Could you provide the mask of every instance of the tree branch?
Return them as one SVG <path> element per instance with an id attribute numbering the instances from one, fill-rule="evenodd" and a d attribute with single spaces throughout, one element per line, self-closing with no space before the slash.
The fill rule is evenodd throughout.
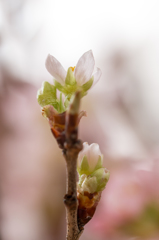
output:
<path id="1" fill-rule="evenodd" d="M 78 154 L 82 149 L 82 143 L 78 138 L 78 117 L 80 101 L 80 92 L 76 92 L 74 99 L 68 110 L 66 115 L 65 132 L 65 142 L 63 152 L 66 162 L 67 179 L 66 194 L 64 197 L 64 201 L 66 208 L 67 230 L 67 234 L 66 239 L 69 240 L 78 240 L 81 235 L 83 231 L 78 227 L 77 214 L 78 205 L 77 194 L 76 183 L 77 185 L 77 160 Z"/>

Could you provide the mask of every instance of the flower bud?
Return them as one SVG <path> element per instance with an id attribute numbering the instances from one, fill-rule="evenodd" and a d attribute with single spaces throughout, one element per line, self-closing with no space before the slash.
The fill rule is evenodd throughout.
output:
<path id="1" fill-rule="evenodd" d="M 45 64 L 48 71 L 54 78 L 54 85 L 61 93 L 65 95 L 66 98 L 65 107 L 68 107 L 70 101 L 72 96 L 78 91 L 81 91 L 81 97 L 83 97 L 88 94 L 87 93 L 88 90 L 97 83 L 101 76 L 101 71 L 99 68 L 95 68 L 95 60 L 92 51 L 90 50 L 83 54 L 78 61 L 75 67 L 69 67 L 67 71 L 67 73 L 61 64 L 54 56 L 48 55 Z M 46 105 L 50 104 L 51 105 L 50 103 L 46 104 Z"/>
<path id="2" fill-rule="evenodd" d="M 91 174 L 91 178 L 96 178 L 97 184 L 96 192 L 103 191 L 109 179 L 110 175 L 109 169 L 108 171 L 106 168 L 101 168 L 95 171 L 95 172 Z"/>
<path id="3" fill-rule="evenodd" d="M 84 174 L 89 175 L 93 173 L 96 170 L 102 167 L 103 160 L 103 156 L 100 151 L 99 146 L 99 145 L 94 143 L 89 146 L 87 142 L 83 143 L 83 150 L 79 153 L 78 157 L 77 170 L 79 174 L 80 175 Z"/>
<path id="4" fill-rule="evenodd" d="M 82 193 L 87 192 L 93 194 L 93 193 L 102 191 L 105 187 L 107 182 L 108 182 L 110 173 L 107 169 L 102 167 L 103 160 L 103 156 L 100 151 L 99 146 L 99 145 L 94 143 L 89 146 L 88 143 L 83 143 L 83 150 L 79 153 L 78 158 L 78 163 L 77 170 L 79 174 L 78 190 Z"/>
<path id="5" fill-rule="evenodd" d="M 79 180 L 78 184 L 78 188 L 79 192 L 83 193 L 86 192 L 93 194 L 93 193 L 103 191 L 109 179 L 110 173 L 107 169 L 103 168 L 100 168 L 90 175 L 82 174 Z"/>
<path id="6" fill-rule="evenodd" d="M 95 176 L 93 177 L 85 175 L 87 174 L 82 174 L 79 180 L 78 185 L 78 191 L 83 194 L 85 192 L 92 193 L 96 192 L 97 188 L 97 180 Z"/>
<path id="7" fill-rule="evenodd" d="M 78 158 L 77 170 L 79 174 L 79 181 L 77 184 L 77 188 L 78 210 L 78 221 L 79 225 L 83 227 L 93 216 L 101 196 L 101 194 L 105 187 L 109 179 L 110 173 L 107 169 L 102 167 L 103 160 L 103 156 L 100 151 L 98 144 L 93 143 L 89 147 L 88 143 L 83 143 L 83 150 L 79 153 Z"/>

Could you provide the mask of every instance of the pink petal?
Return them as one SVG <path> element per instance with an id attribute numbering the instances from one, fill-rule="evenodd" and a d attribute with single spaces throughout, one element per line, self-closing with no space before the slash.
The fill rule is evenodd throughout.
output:
<path id="1" fill-rule="evenodd" d="M 91 50 L 87 52 L 82 55 L 80 59 L 79 59 L 77 64 L 75 68 L 75 78 L 77 82 L 78 85 L 82 85 L 88 81 L 92 76 L 93 71 L 95 64 L 95 62 L 92 51 Z"/>
<path id="2" fill-rule="evenodd" d="M 51 55 L 49 54 L 47 57 L 45 64 L 46 68 L 51 75 L 61 84 L 64 85 L 66 76 L 66 72 L 65 70 L 59 61 Z"/>
<path id="3" fill-rule="evenodd" d="M 94 79 L 92 87 L 98 82 L 102 74 L 101 70 L 99 69 L 101 68 L 96 68 L 96 70 L 94 74 L 93 75 Z"/>

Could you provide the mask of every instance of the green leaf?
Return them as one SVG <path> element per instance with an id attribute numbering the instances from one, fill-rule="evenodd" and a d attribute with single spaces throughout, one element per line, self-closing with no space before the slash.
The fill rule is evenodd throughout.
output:
<path id="1" fill-rule="evenodd" d="M 42 87 L 42 88 L 38 90 L 37 95 L 37 99 L 40 106 L 43 107 L 47 105 L 57 106 L 56 88 L 55 86 L 50 84 L 51 83 L 45 82 L 43 82 Z"/>

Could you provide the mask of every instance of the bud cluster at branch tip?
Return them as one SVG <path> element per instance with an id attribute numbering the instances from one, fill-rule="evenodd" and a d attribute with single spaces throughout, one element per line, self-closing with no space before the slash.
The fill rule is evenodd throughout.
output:
<path id="1" fill-rule="evenodd" d="M 83 150 L 79 153 L 78 157 L 78 161 L 77 170 L 79 174 L 79 177 L 78 188 L 81 193 L 85 192 L 92 193 L 90 194 L 101 191 L 105 188 L 107 181 L 108 183 L 110 173 L 109 172 L 106 168 L 102 167 L 103 161 L 103 156 L 100 151 L 99 146 L 99 145 L 94 143 L 90 145 L 87 144 L 89 143 L 83 143 Z"/>
<path id="2" fill-rule="evenodd" d="M 77 184 L 77 197 L 79 205 L 78 206 L 78 218 L 79 226 L 83 227 L 93 216 L 100 199 L 102 191 L 103 191 L 109 179 L 110 174 L 109 170 L 108 170 L 102 166 L 103 164 L 103 156 L 100 151 L 98 144 L 93 143 L 89 147 L 88 143 L 83 143 L 83 148 L 81 152 L 79 153 L 78 158 L 78 162 L 77 169 L 79 176 L 79 180 Z"/>
<path id="3" fill-rule="evenodd" d="M 59 113 L 66 111 L 75 92 L 80 91 L 81 93 L 81 97 L 85 96 L 90 88 L 97 83 L 101 76 L 101 71 L 99 68 L 95 68 L 95 61 L 91 50 L 82 55 L 78 61 L 76 67 L 68 67 L 67 73 L 61 64 L 56 58 L 49 54 L 46 60 L 45 65 L 48 71 L 54 78 L 54 84 L 50 84 L 49 82 L 43 82 L 42 87 L 37 94 L 37 100 L 41 107 L 48 105 L 53 106 L 55 110 Z M 57 90 L 61 91 L 60 92 L 60 98 L 57 97 Z"/>

